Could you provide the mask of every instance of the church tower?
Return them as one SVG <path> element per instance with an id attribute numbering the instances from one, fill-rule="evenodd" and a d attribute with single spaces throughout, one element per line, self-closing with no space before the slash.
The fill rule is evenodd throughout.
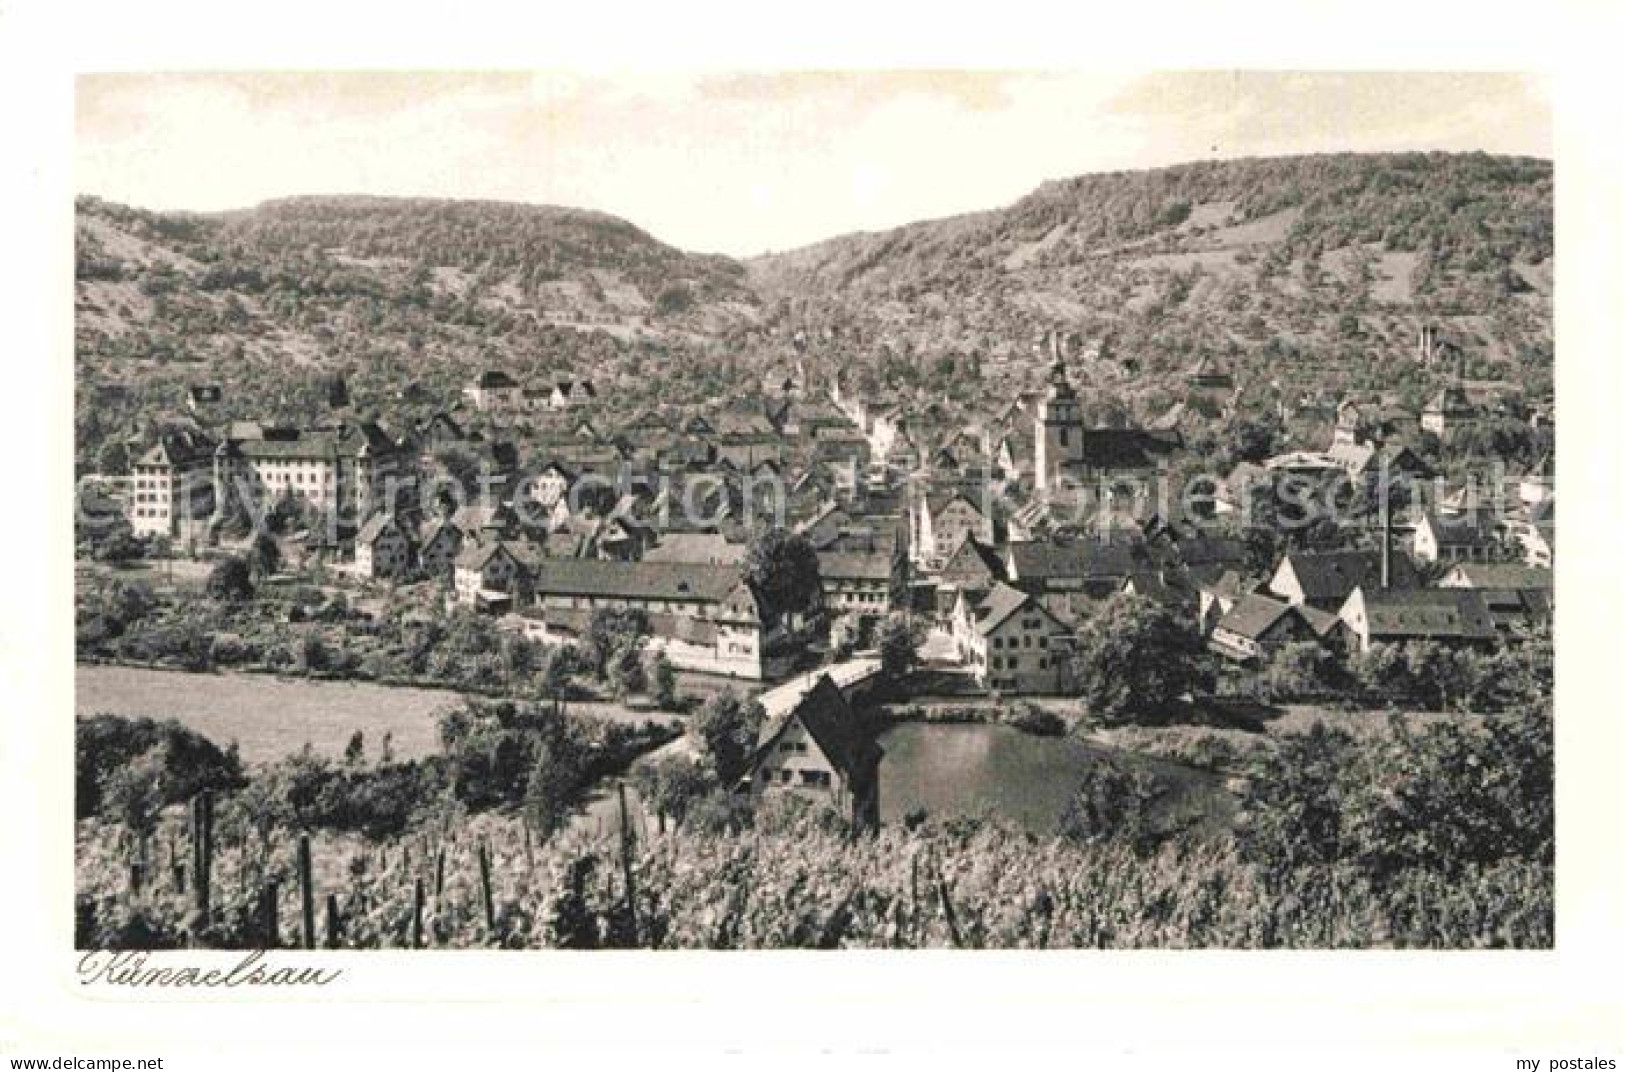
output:
<path id="1" fill-rule="evenodd" d="M 1035 476 L 1040 494 L 1052 494 L 1059 488 L 1062 472 L 1082 463 L 1084 446 L 1083 423 L 1077 396 L 1067 379 L 1065 366 L 1060 354 L 1058 335 L 1052 335 L 1052 363 L 1047 394 L 1041 402 L 1035 417 Z"/>

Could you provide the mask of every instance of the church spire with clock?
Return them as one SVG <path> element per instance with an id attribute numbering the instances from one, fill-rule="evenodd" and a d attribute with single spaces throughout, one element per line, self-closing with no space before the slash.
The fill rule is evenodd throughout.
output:
<path id="1" fill-rule="evenodd" d="M 1059 334 L 1051 334 L 1051 364 L 1048 390 L 1035 415 L 1035 474 L 1038 492 L 1051 493 L 1058 489 L 1063 471 L 1081 465 L 1084 457 L 1084 433 L 1082 416 L 1078 398 L 1068 379 L 1059 344 Z"/>

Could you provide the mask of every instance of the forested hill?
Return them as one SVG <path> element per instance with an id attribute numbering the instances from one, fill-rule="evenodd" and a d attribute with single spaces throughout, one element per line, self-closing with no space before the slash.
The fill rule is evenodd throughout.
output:
<path id="1" fill-rule="evenodd" d="M 223 256 L 249 259 L 332 254 L 351 259 L 425 265 L 499 277 L 514 283 L 522 293 L 532 293 L 586 270 L 617 273 L 655 304 L 673 286 L 687 284 L 695 301 L 740 296 L 741 266 L 725 258 L 689 255 L 660 242 L 628 222 L 608 215 L 580 209 L 507 203 L 368 197 L 301 197 L 267 202 L 252 210 L 225 215 L 218 234 Z"/>
<path id="2" fill-rule="evenodd" d="M 1549 390 L 1552 352 L 1552 166 L 1548 161 L 1469 154 L 1347 154 L 1205 162 L 1147 171 L 1089 175 L 1044 184 L 1009 207 L 832 240 L 745 263 L 681 252 L 620 219 L 581 210 L 501 203 L 358 197 L 298 197 L 226 214 L 152 213 L 82 197 L 77 211 L 77 353 L 85 379 L 162 383 L 166 399 L 200 376 L 239 382 L 238 395 L 270 375 L 279 385 L 320 367 L 387 384 L 395 377 L 463 382 L 471 368 L 495 363 L 526 375 L 621 374 L 629 392 L 653 383 L 639 362 L 651 353 L 671 372 L 728 364 L 731 385 L 783 360 L 794 339 L 818 376 L 842 367 L 862 387 L 974 411 L 994 388 L 1005 397 L 1043 376 L 1033 341 L 1058 330 L 1074 349 L 1076 374 L 1142 418 L 1166 408 L 1184 368 L 1208 354 L 1237 374 L 1247 406 L 1359 390 L 1399 391 L 1412 403 L 1439 385 L 1411 359 L 1423 323 L 1457 346 L 1471 379 L 1537 395 Z"/>
<path id="3" fill-rule="evenodd" d="M 961 270 L 1040 270 L 1077 266 L 1114 252 L 1150 253 L 1168 247 L 1213 247 L 1227 239 L 1252 245 L 1265 240 L 1278 259 L 1288 260 L 1362 244 L 1379 244 L 1387 251 L 1428 252 L 1442 264 L 1477 271 L 1515 262 L 1539 263 L 1552 256 L 1551 162 L 1474 154 L 1347 154 L 1207 162 L 1143 171 L 1100 173 L 1046 183 L 1008 208 L 828 240 L 800 250 L 758 258 L 750 266 L 760 281 L 792 280 L 841 288 L 878 286 Z M 1223 234 L 1229 227 L 1270 222 L 1245 235 Z"/>
<path id="4" fill-rule="evenodd" d="M 1435 323 L 1462 346 L 1474 375 L 1504 374 L 1519 380 L 1518 364 L 1547 362 L 1551 343 L 1552 167 L 1549 161 L 1483 154 L 1335 155 L 1205 162 L 1146 171 L 1097 174 L 1051 182 L 1006 208 L 835 239 L 748 262 L 753 285 L 788 316 L 867 350 L 883 344 L 906 366 L 916 354 L 950 351 L 979 358 L 1026 355 L 1036 334 L 1057 328 L 1092 347 L 1103 344 L 1142 370 L 1168 371 L 1206 351 L 1240 366 L 1369 365 L 1374 358 L 1412 353 L 1420 323 Z"/>
<path id="5" fill-rule="evenodd" d="M 367 345 L 413 344 L 455 359 L 495 346 L 500 358 L 510 339 L 552 328 L 599 330 L 623 337 L 707 337 L 755 317 L 754 299 L 739 265 L 725 258 L 691 255 L 665 245 L 622 219 L 575 209 L 500 203 L 359 197 L 303 197 L 269 202 L 249 210 L 218 214 L 154 213 L 84 197 L 77 204 L 78 341 L 81 354 L 196 361 L 278 345 L 294 363 L 342 363 Z"/>

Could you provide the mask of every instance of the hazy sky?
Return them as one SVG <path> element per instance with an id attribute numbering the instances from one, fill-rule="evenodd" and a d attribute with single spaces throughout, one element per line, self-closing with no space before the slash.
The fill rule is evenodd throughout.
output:
<path id="1" fill-rule="evenodd" d="M 500 199 L 588 207 L 626 218 L 663 240 L 691 250 L 746 255 L 801 245 L 834 235 L 1007 204 L 1049 178 L 1210 158 L 1346 150 L 1471 150 L 1551 156 L 1551 103 L 1543 81 L 1510 75 L 1218 73 L 1145 74 L 868 72 L 620 75 L 524 74 L 411 74 L 95 75 L 77 80 L 75 180 L 77 190 L 152 209 L 218 210 L 302 193 L 358 193 Z"/>

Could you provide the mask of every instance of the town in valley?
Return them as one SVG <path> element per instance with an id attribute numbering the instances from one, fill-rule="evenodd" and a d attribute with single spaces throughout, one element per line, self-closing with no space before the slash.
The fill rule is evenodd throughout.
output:
<path id="1" fill-rule="evenodd" d="M 1049 182 L 1009 207 L 743 259 L 685 253 L 616 218 L 579 210 L 471 200 L 300 196 L 224 213 L 153 212 L 85 195 L 76 211 L 77 941 L 85 948 L 702 948 L 1550 946 L 1552 941 L 1551 708 L 1555 495 L 1550 162 L 1481 153 L 1348 154 L 1207 162 Z"/>

